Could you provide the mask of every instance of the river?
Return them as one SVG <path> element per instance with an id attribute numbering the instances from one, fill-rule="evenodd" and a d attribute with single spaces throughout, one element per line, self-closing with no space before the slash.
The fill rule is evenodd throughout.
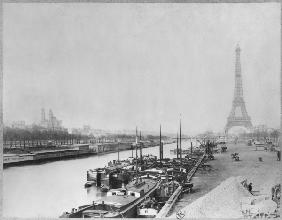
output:
<path id="1" fill-rule="evenodd" d="M 4 169 L 3 176 L 3 215 L 6 217 L 47 217 L 56 218 L 60 216 L 64 211 L 68 211 L 81 205 L 88 204 L 104 195 L 99 190 L 93 187 L 87 189 L 83 188 L 86 181 L 86 173 L 87 169 L 94 168 L 103 167 L 107 165 L 108 161 L 117 160 L 117 152 L 108 154 L 91 156 L 91 157 L 57 161 L 38 165 L 30 165 L 15 167 L 11 167 Z M 164 146 L 164 158 L 170 158 L 174 156 L 169 151 L 175 148 L 177 144 L 168 144 Z M 143 154 L 151 154 L 159 156 L 159 147 L 143 148 Z M 131 156 L 131 150 L 120 152 L 120 159 L 125 159 Z M 189 147 L 191 142 L 182 142 L 183 149 Z"/>

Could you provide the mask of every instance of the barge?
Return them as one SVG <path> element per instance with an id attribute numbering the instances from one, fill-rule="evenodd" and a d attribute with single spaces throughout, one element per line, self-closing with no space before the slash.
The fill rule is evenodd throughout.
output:
<path id="1" fill-rule="evenodd" d="M 137 209 L 137 213 L 138 217 L 143 218 L 155 218 L 161 210 L 168 200 L 170 200 L 172 195 L 176 192 L 179 187 L 182 188 L 180 184 L 176 181 L 163 181 L 161 185 L 156 191 L 155 195 L 153 197 L 149 197 L 143 202 L 139 205 Z"/>
<path id="2" fill-rule="evenodd" d="M 121 218 L 125 218 L 136 217 L 137 210 L 137 206 L 142 203 L 145 199 L 153 194 L 160 185 L 162 181 L 152 178 L 137 178 L 132 181 L 123 188 L 117 189 L 112 189 L 107 192 L 107 196 L 95 201 L 91 204 L 82 206 L 77 209 L 73 209 L 70 213 L 66 212 L 59 218 Z"/>

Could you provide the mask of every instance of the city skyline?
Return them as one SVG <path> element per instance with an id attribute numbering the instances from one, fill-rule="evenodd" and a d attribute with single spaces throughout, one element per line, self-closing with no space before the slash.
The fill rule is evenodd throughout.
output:
<path id="1" fill-rule="evenodd" d="M 80 5 L 75 8 L 71 5 L 23 6 L 5 5 L 4 34 L 4 122 L 23 120 L 29 122 L 40 121 L 40 108 L 49 106 L 63 122 L 66 128 L 81 127 L 86 123 L 96 128 L 116 130 L 133 129 L 137 126 L 144 130 L 157 130 L 160 123 L 167 132 L 177 132 L 180 114 L 182 114 L 183 133 L 194 133 L 208 130 L 223 131 L 232 103 L 234 88 L 235 60 L 234 51 L 238 41 L 242 50 L 241 55 L 243 86 L 246 106 L 254 125 L 265 124 L 271 127 L 279 127 L 279 98 L 280 46 L 280 10 L 274 4 L 245 6 L 215 5 L 208 8 L 204 6 L 163 4 L 156 6 L 104 5 L 86 6 Z M 51 15 L 55 22 L 48 20 Z M 196 7 L 198 13 L 192 13 Z M 119 14 L 114 12 L 118 8 Z"/>
<path id="2" fill-rule="evenodd" d="M 12 121 L 4 125 L 12 128 L 29 129 L 35 125 L 40 127 L 44 129 L 55 130 L 63 130 L 67 129 L 71 133 L 84 133 L 93 134 L 99 131 L 105 134 L 108 132 L 112 134 L 136 134 L 136 129 L 146 135 L 151 134 L 159 134 L 159 130 L 143 130 L 137 126 L 134 128 L 129 128 L 116 130 L 110 129 L 106 129 L 94 127 L 88 124 L 84 124 L 79 127 L 67 127 L 63 126 L 63 122 L 57 118 L 51 108 L 46 118 L 45 108 L 41 108 L 41 116 L 40 120 L 31 123 L 27 123 L 24 120 Z M 251 132 L 257 129 L 267 131 L 267 130 L 280 129 L 277 127 L 270 127 L 265 124 L 255 124 L 249 132 Z M 224 131 L 208 130 L 203 130 L 203 131 L 196 133 L 182 134 L 185 135 L 198 135 L 202 133 L 211 132 L 224 134 Z M 235 130 L 230 133 L 235 133 L 246 130 L 241 127 L 237 128 L 235 125 Z M 164 131 L 164 134 L 169 135 L 175 135 L 175 132 L 168 132 Z M 179 130 L 176 132 L 179 133 Z"/>

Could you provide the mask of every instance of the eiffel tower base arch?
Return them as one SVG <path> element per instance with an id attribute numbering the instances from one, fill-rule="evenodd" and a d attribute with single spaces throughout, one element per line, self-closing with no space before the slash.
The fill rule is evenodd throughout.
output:
<path id="1" fill-rule="evenodd" d="M 233 121 L 228 121 L 226 126 L 225 127 L 225 134 L 227 135 L 229 131 L 232 127 L 234 127 L 238 126 L 243 127 L 249 130 L 250 131 L 251 131 L 253 127 L 251 121 L 249 120 L 235 120 Z"/>

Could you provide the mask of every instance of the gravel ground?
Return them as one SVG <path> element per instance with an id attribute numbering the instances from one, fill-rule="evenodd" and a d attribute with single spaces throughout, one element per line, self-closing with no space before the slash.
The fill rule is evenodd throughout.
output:
<path id="1" fill-rule="evenodd" d="M 206 169 L 201 168 L 196 173 L 192 180 L 194 184 L 193 192 L 190 194 L 185 194 L 175 205 L 173 212 L 176 212 L 188 205 L 212 190 L 223 181 L 232 176 L 242 176 L 246 177 L 248 181 L 253 183 L 253 190 L 256 194 L 271 195 L 271 187 L 278 183 L 281 183 L 281 162 L 277 162 L 277 157 L 275 152 L 256 151 L 254 146 L 248 146 L 244 144 L 229 144 L 226 153 L 215 154 L 215 160 L 208 162 L 210 164 L 210 168 Z M 235 152 L 239 153 L 240 161 L 233 161 L 230 155 Z M 261 157 L 263 161 L 259 161 L 258 157 Z"/>

